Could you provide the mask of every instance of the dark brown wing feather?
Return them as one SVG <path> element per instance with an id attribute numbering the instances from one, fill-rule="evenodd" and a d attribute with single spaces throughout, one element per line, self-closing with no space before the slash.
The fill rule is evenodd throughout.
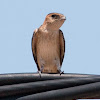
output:
<path id="1" fill-rule="evenodd" d="M 60 39 L 60 64 L 61 66 L 64 58 L 65 50 L 65 41 L 63 33 L 60 29 L 59 31 Z"/>
<path id="2" fill-rule="evenodd" d="M 32 44 L 31 42 L 32 47 L 32 51 L 35 62 L 37 65 L 38 70 L 40 70 L 37 62 L 37 54 L 36 49 L 37 37 L 37 32 L 34 31 L 32 38 Z"/>

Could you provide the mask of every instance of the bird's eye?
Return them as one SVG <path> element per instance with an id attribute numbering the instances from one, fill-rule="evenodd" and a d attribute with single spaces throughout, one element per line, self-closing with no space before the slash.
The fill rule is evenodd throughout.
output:
<path id="1" fill-rule="evenodd" d="M 55 15 L 50 16 L 53 18 L 54 18 L 58 17 Z"/>

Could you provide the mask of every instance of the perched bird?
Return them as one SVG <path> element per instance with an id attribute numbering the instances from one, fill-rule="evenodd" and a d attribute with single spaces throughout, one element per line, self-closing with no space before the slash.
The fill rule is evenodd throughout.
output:
<path id="1" fill-rule="evenodd" d="M 62 25 L 66 19 L 66 18 L 63 14 L 55 13 L 51 13 L 47 15 L 44 22 L 39 28 L 34 31 L 32 39 L 32 50 L 34 59 L 37 65 L 38 70 L 39 74 L 44 73 L 61 73 L 61 66 L 64 58 L 65 48 L 65 40 L 63 34 L 63 32 L 59 29 Z"/>

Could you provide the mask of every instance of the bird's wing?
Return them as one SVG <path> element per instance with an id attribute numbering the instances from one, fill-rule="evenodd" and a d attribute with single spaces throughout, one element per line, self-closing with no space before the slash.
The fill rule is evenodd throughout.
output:
<path id="1" fill-rule="evenodd" d="M 60 41 L 60 64 L 61 66 L 64 58 L 65 50 L 65 41 L 63 33 L 60 29 L 59 32 L 60 37 L 59 35 Z"/>
<path id="2" fill-rule="evenodd" d="M 37 39 L 38 29 L 36 29 L 33 33 L 32 40 L 32 44 L 31 42 L 32 47 L 32 51 L 35 62 L 37 65 L 38 71 L 39 69 L 39 67 L 37 61 L 37 56 L 36 47 Z"/>

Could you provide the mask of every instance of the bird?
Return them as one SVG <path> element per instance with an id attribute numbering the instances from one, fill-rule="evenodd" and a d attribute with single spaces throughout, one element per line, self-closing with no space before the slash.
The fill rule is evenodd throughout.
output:
<path id="1" fill-rule="evenodd" d="M 60 29 L 60 28 L 63 24 L 65 22 L 66 18 L 63 14 L 57 13 L 49 13 L 46 17 L 42 25 L 33 32 L 32 41 L 32 49 L 33 57 L 37 66 L 38 72 L 41 77 L 41 73 L 64 73 L 61 70 L 62 63 L 64 58 L 65 52 L 65 41 L 63 33 Z"/>

